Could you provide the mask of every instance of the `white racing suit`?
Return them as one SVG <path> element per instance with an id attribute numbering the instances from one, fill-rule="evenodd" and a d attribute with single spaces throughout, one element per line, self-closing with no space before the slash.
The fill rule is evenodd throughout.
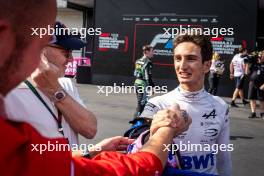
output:
<path id="1" fill-rule="evenodd" d="M 180 150 L 180 160 L 182 164 L 182 169 L 203 173 L 225 176 L 229 176 L 232 175 L 231 170 L 232 165 L 231 160 L 231 152 L 233 149 L 233 145 L 229 143 L 229 128 L 228 105 L 220 98 L 216 96 L 212 96 L 203 89 L 197 92 L 187 92 L 178 87 L 172 91 L 162 96 L 155 97 L 149 100 L 144 109 L 140 117 L 147 117 L 152 118 L 158 111 L 169 107 L 174 104 L 178 104 L 182 110 L 185 110 L 192 119 L 192 123 L 187 131 L 178 136 L 174 140 L 174 144 L 195 144 L 202 145 L 207 148 L 188 149 Z M 210 149 L 207 149 L 209 145 Z M 222 151 L 219 151 L 221 147 Z"/>

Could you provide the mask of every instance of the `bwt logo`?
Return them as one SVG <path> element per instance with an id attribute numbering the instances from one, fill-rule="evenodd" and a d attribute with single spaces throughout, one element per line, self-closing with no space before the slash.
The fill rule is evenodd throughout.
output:
<path id="1" fill-rule="evenodd" d="M 168 49 L 172 49 L 173 47 L 173 38 L 171 38 L 171 35 L 157 34 L 153 39 L 150 45 L 154 48 L 157 44 L 163 44 L 166 46 L 163 48 Z"/>
<path id="2" fill-rule="evenodd" d="M 202 155 L 198 157 L 199 156 L 181 156 L 181 161 L 183 168 L 184 169 L 188 169 L 186 170 L 193 169 L 203 169 L 214 166 L 215 164 L 214 159 L 215 155 L 211 153 L 211 154 Z"/>

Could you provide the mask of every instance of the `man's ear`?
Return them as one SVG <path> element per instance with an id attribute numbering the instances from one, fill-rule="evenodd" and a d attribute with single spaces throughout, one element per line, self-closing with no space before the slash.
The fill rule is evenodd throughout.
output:
<path id="1" fill-rule="evenodd" d="M 13 31 L 11 26 L 8 22 L 4 20 L 0 20 L 0 67 L 2 66 L 7 59 L 9 59 L 10 56 L 12 52 L 15 48 L 15 36 L 14 31 Z"/>
<path id="2" fill-rule="evenodd" d="M 203 63 L 203 67 L 204 73 L 208 73 L 210 70 L 210 68 L 212 63 L 210 59 L 209 61 L 206 61 Z"/>

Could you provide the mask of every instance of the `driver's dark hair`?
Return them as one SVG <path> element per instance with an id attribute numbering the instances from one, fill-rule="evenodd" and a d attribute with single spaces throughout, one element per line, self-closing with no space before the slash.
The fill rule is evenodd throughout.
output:
<path id="1" fill-rule="evenodd" d="M 196 34 L 197 35 L 181 34 L 183 35 L 179 35 L 174 39 L 173 46 L 173 51 L 180 43 L 187 42 L 191 42 L 199 46 L 201 49 L 202 62 L 208 61 L 212 59 L 213 51 L 212 44 L 210 40 L 210 37 L 208 36 Z"/>

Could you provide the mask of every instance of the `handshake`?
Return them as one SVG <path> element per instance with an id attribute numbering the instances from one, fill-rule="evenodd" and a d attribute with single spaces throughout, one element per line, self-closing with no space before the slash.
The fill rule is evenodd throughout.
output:
<path id="1" fill-rule="evenodd" d="M 138 151 L 149 152 L 153 154 L 160 159 L 161 162 L 163 166 L 165 166 L 167 159 L 168 155 L 168 151 L 164 150 L 163 146 L 168 145 L 172 143 L 174 138 L 182 133 L 188 129 L 192 121 L 192 120 L 186 111 L 180 109 L 179 105 L 173 105 L 166 109 L 157 112 L 153 117 L 153 120 L 150 129 L 150 135 L 149 140 L 145 143 L 141 149 L 136 149 L 133 151 Z"/>
<path id="2" fill-rule="evenodd" d="M 153 116 L 153 120 L 150 129 L 150 136 L 154 135 L 157 130 L 164 127 L 169 128 L 172 135 L 175 137 L 185 131 L 188 130 L 190 123 L 191 125 L 192 120 L 185 110 L 181 110 L 178 104 L 176 104 L 171 106 L 167 109 L 159 111 Z"/>

